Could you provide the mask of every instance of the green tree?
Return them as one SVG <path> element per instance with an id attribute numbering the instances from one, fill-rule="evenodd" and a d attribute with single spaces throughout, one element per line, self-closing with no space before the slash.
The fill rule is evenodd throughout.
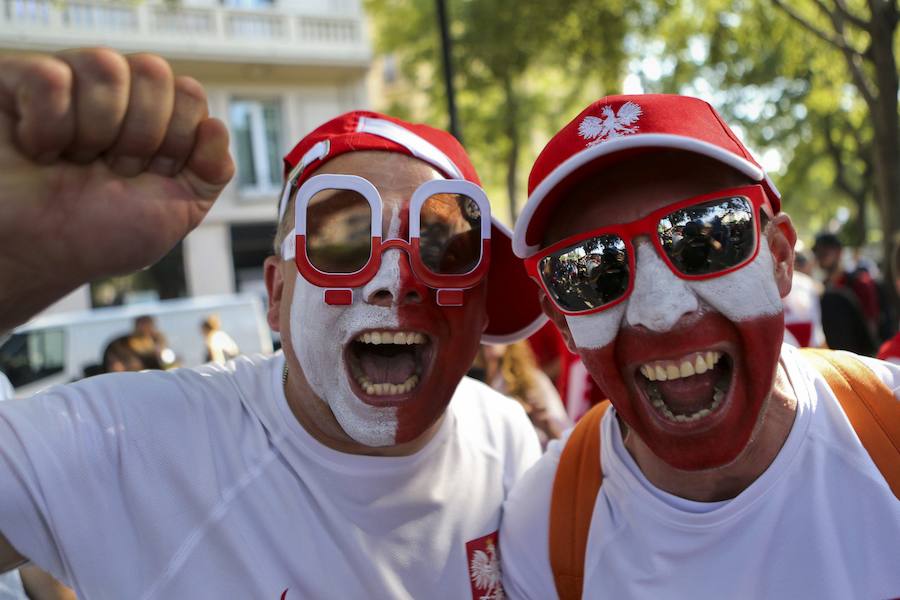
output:
<path id="1" fill-rule="evenodd" d="M 900 115 L 898 101 L 900 82 L 896 58 L 898 20 L 900 13 L 897 0 L 810 0 L 799 6 L 779 0 L 771 1 L 804 30 L 810 33 L 841 55 L 852 85 L 867 107 L 873 133 L 871 145 L 861 149 L 871 161 L 871 173 L 874 177 L 874 193 L 878 203 L 886 270 L 890 281 L 894 280 L 894 271 L 891 259 L 900 229 Z M 889 286 L 895 306 L 898 300 L 894 286 Z"/>
<path id="2" fill-rule="evenodd" d="M 642 78 L 649 89 L 695 92 L 711 98 L 729 120 L 741 124 L 745 137 L 756 149 L 777 150 L 787 166 L 776 179 L 785 197 L 785 204 L 798 221 L 813 230 L 824 225 L 842 203 L 854 207 L 854 221 L 842 233 L 850 244 L 881 240 L 884 256 L 888 259 L 900 222 L 900 156 L 897 99 L 896 32 L 897 0 L 733 0 L 710 0 L 703 4 L 659 0 L 648 28 L 654 32 L 648 38 L 663 66 L 661 76 Z M 889 280 L 891 262 L 885 259 Z M 867 209 L 874 203 L 876 215 Z"/>
<path id="3" fill-rule="evenodd" d="M 510 222 L 515 219 L 522 194 L 523 165 L 530 165 L 539 141 L 563 125 L 585 102 L 618 90 L 626 64 L 623 41 L 629 27 L 628 14 L 636 2 L 623 0 L 600 3 L 583 0 L 555 2 L 524 2 L 517 0 L 461 0 L 447 3 L 454 45 L 454 60 L 460 118 L 466 144 L 489 189 L 506 188 Z M 429 95 L 424 110 L 415 110 L 415 93 L 397 99 L 388 109 L 395 114 L 425 119 L 435 123 L 444 122 L 444 91 L 440 81 L 440 54 L 434 0 L 367 0 L 366 6 L 375 23 L 377 49 L 395 55 L 410 89 Z"/>

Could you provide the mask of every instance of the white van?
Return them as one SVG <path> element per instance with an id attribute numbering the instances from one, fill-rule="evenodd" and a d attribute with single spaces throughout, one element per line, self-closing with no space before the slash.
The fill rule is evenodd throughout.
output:
<path id="1" fill-rule="evenodd" d="M 13 335 L 0 347 L 0 369 L 12 382 L 17 397 L 25 396 L 52 385 L 82 378 L 86 370 L 97 365 L 106 346 L 112 339 L 131 333 L 136 318 L 145 314 L 154 317 L 158 329 L 163 333 L 182 366 L 195 366 L 205 362 L 206 354 L 201 327 L 202 321 L 212 314 L 219 315 L 223 329 L 235 340 L 242 354 L 271 353 L 273 348 L 271 333 L 266 322 L 263 306 L 258 296 L 247 294 L 224 296 L 210 296 L 152 302 L 40 316 L 13 331 Z"/>

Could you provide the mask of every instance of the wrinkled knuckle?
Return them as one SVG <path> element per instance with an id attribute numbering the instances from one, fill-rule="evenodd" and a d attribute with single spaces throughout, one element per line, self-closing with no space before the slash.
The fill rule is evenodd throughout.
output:
<path id="1" fill-rule="evenodd" d="M 207 95 L 205 90 L 201 83 L 192 77 L 186 76 L 178 76 L 175 81 L 176 90 L 179 96 L 202 105 L 207 105 Z"/>
<path id="2" fill-rule="evenodd" d="M 31 60 L 27 85 L 33 90 L 44 96 L 48 95 L 53 96 L 69 92 L 72 87 L 73 76 L 70 67 L 65 63 L 50 56 L 38 56 Z"/>
<path id="3" fill-rule="evenodd" d="M 138 77 L 144 79 L 149 80 L 158 85 L 162 85 L 171 84 L 174 79 L 173 73 L 170 65 L 166 60 L 156 55 L 142 53 L 129 55 L 128 60 L 134 77 Z"/>
<path id="4" fill-rule="evenodd" d="M 123 56 L 117 52 L 106 48 L 90 48 L 78 50 L 69 55 L 73 68 L 77 70 L 79 75 L 87 79 L 95 81 L 100 84 L 117 87 L 125 85 L 128 81 L 128 65 Z"/>

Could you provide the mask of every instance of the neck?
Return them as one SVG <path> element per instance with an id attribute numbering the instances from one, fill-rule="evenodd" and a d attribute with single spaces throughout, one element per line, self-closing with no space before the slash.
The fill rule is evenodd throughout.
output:
<path id="1" fill-rule="evenodd" d="M 760 415 L 749 442 L 734 461 L 720 467 L 698 471 L 688 471 L 676 469 L 655 455 L 641 439 L 619 419 L 625 446 L 645 476 L 655 487 L 677 496 L 694 501 L 709 502 L 725 500 L 736 497 L 763 473 L 775 459 L 788 437 L 796 414 L 797 400 L 783 367 L 779 362 L 772 392 L 763 404 Z"/>
<path id="2" fill-rule="evenodd" d="M 286 368 L 286 375 L 283 379 L 284 392 L 288 406 L 299 424 L 318 442 L 334 450 L 348 454 L 374 456 L 407 456 L 415 453 L 421 449 L 432 439 L 439 429 L 444 419 L 444 414 L 429 428 L 415 439 L 403 443 L 380 447 L 367 446 L 356 441 L 343 430 L 327 403 L 313 392 L 300 367 Z M 288 358 L 285 354 L 286 366 Z"/>

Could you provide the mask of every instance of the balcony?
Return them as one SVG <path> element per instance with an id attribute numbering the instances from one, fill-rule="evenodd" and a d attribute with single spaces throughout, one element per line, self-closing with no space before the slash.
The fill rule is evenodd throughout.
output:
<path id="1" fill-rule="evenodd" d="M 151 51 L 170 58 L 213 61 L 365 67 L 372 57 L 362 9 L 357 0 L 291 2 L 290 6 L 238 9 L 187 1 L 166 4 L 160 1 L 120 2 L 100 0 L 0 0 L 0 48 L 23 50 L 54 50 L 64 48 L 103 45 L 126 51 Z"/>

